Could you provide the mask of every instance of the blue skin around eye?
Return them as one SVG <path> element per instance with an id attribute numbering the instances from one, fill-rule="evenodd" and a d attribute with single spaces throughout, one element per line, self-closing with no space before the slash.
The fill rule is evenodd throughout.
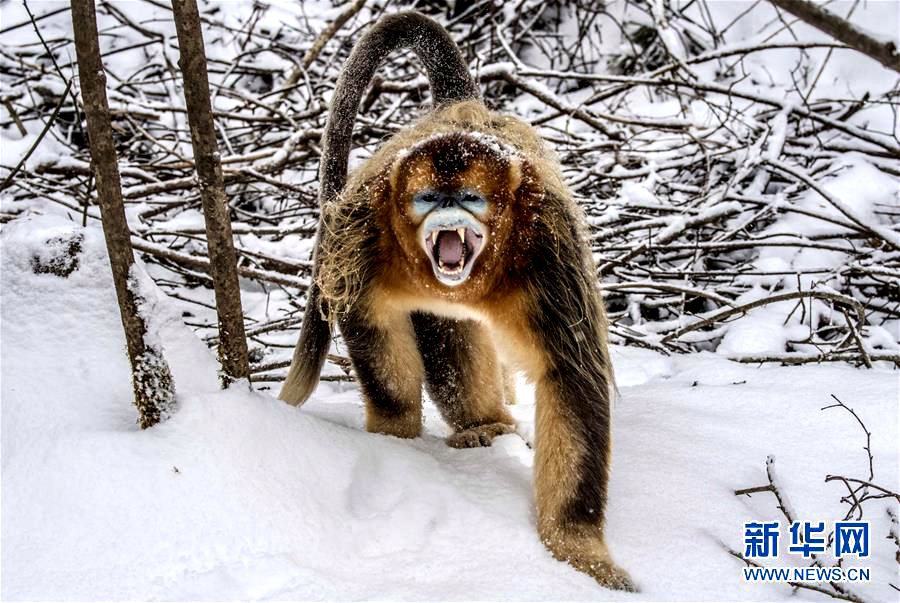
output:
<path id="1" fill-rule="evenodd" d="M 414 214 L 420 217 L 429 213 L 437 207 L 447 205 L 447 201 L 460 206 L 471 213 L 478 216 L 482 216 L 487 213 L 488 205 L 486 200 L 479 194 L 469 191 L 462 191 L 458 193 L 451 198 L 445 195 L 432 191 L 425 191 L 416 196 L 412 202 L 412 209 Z"/>
<path id="2" fill-rule="evenodd" d="M 433 192 L 422 192 L 413 199 L 412 204 L 413 213 L 417 216 L 420 217 L 430 213 L 440 202 L 441 197 L 437 194 Z"/>
<path id="3" fill-rule="evenodd" d="M 463 191 L 459 196 L 459 200 L 458 202 L 463 208 L 477 216 L 483 216 L 487 213 L 488 205 L 486 199 L 476 193 Z"/>

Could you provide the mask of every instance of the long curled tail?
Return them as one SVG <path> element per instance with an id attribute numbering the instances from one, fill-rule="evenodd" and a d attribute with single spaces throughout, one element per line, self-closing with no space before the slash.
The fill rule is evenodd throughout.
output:
<path id="1" fill-rule="evenodd" d="M 355 45 L 337 83 L 327 123 L 322 138 L 322 152 L 319 172 L 320 184 L 319 203 L 322 217 L 324 209 L 342 190 L 346 182 L 352 132 L 361 99 L 376 70 L 391 52 L 404 48 L 411 48 L 423 63 L 427 74 L 435 107 L 463 100 L 479 98 L 479 91 L 456 44 L 441 25 L 423 14 L 411 10 L 381 17 Z M 314 256 L 313 278 L 308 293 L 305 315 L 287 378 L 278 397 L 293 405 L 300 405 L 308 398 L 317 386 L 330 344 L 331 330 L 326 303 L 316 282 L 319 268 L 317 251 Z M 321 216 L 316 238 L 316 250 L 324 235 Z"/>

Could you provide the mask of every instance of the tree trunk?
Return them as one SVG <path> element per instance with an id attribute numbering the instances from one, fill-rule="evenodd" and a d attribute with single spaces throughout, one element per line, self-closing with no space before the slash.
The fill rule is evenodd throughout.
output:
<path id="1" fill-rule="evenodd" d="M 94 0 L 72 0 L 71 8 L 81 92 L 87 123 L 90 149 L 103 227 L 131 365 L 135 404 L 139 412 L 139 422 L 142 428 L 154 425 L 164 417 L 174 404 L 174 387 L 170 370 L 160 350 L 146 341 L 146 324 L 139 311 L 140 296 L 137 284 L 131 273 L 134 262 L 129 230 L 125 213 L 106 91 L 106 78 L 100 55 Z"/>
<path id="2" fill-rule="evenodd" d="M 184 81 L 184 90 L 196 169 L 198 177 L 205 221 L 210 261 L 210 273 L 214 285 L 219 326 L 219 358 L 222 369 L 222 385 L 226 386 L 235 379 L 250 378 L 247 346 L 245 334 L 235 253 L 211 105 L 205 53 L 198 8 L 195 0 L 172 0 L 173 9 L 180 51 L 179 65 Z"/>

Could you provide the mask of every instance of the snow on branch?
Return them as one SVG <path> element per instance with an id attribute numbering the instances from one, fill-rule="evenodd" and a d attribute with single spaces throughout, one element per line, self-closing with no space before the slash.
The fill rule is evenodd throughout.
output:
<path id="1" fill-rule="evenodd" d="M 887 40 L 881 41 L 847 21 L 807 0 L 769 0 L 774 4 L 838 40 L 878 61 L 886 67 L 900 73 L 900 50 L 894 40 Z"/>

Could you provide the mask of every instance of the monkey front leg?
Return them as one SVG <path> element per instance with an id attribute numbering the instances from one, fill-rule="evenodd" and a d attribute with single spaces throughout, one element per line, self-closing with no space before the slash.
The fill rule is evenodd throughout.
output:
<path id="1" fill-rule="evenodd" d="M 411 321 L 408 314 L 379 312 L 377 308 L 370 310 L 361 304 L 341 318 L 340 327 L 366 404 L 366 427 L 369 432 L 385 434 L 403 438 L 416 438 L 422 433 L 422 387 L 424 370 L 421 357 L 417 349 Z"/>
<path id="2" fill-rule="evenodd" d="M 628 574 L 613 562 L 604 539 L 604 512 L 606 502 L 610 452 L 609 393 L 607 371 L 601 366 L 591 366 L 591 354 L 585 354 L 586 365 L 550 357 L 550 366 L 537 382 L 536 443 L 534 474 L 539 533 L 543 542 L 555 557 L 594 577 L 600 584 L 610 588 L 634 591 L 635 587 Z M 600 354 L 593 359 L 603 360 L 606 354 Z"/>
<path id="3" fill-rule="evenodd" d="M 422 312 L 412 313 L 412 322 L 424 365 L 426 389 L 443 416 L 455 432 L 445 440 L 448 445 L 457 448 L 490 446 L 494 437 L 514 432 L 514 421 L 503 404 L 504 393 L 501 382 L 501 367 L 487 329 L 474 321 L 445 318 Z"/>

